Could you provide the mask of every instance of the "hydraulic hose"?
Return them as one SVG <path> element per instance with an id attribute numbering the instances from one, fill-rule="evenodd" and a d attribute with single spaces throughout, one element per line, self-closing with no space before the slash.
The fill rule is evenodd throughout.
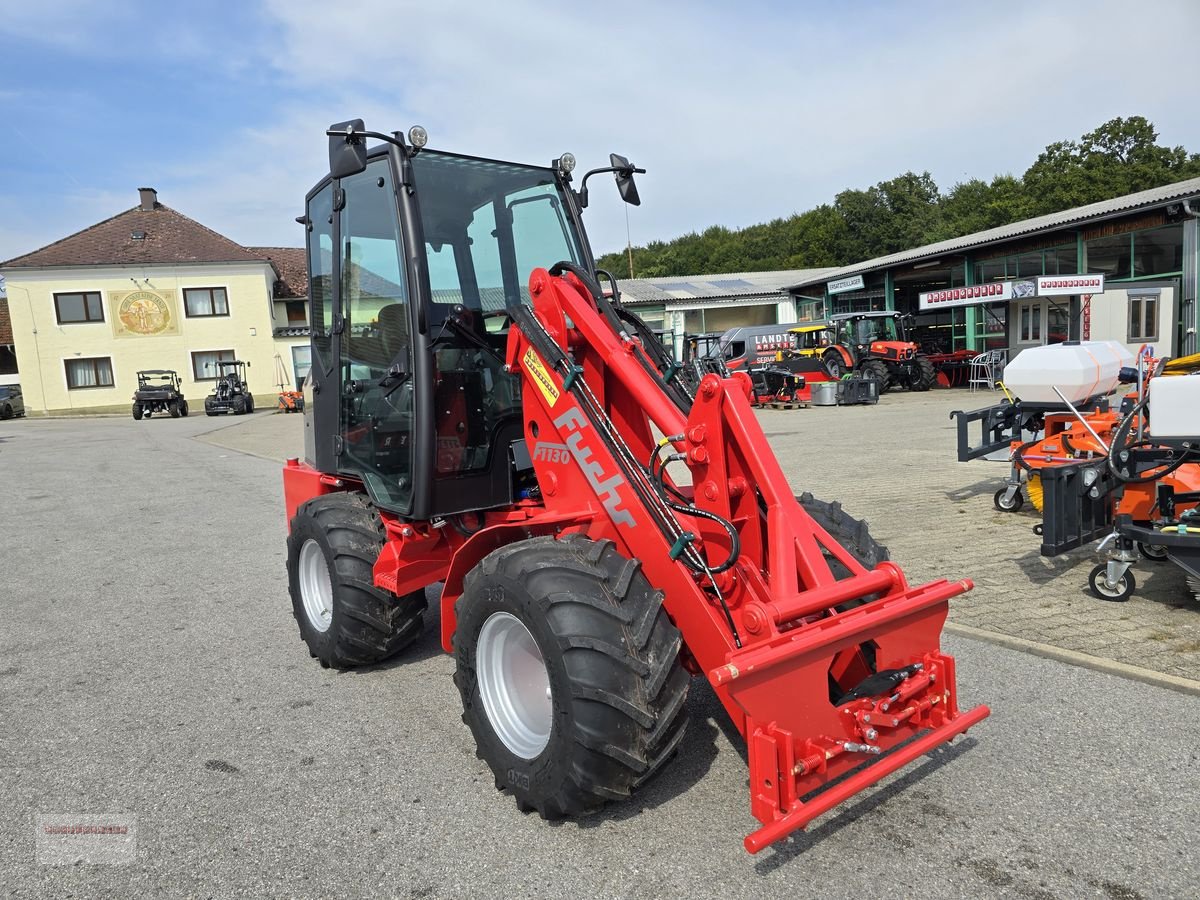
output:
<path id="1" fill-rule="evenodd" d="M 1147 484 L 1159 480 L 1175 471 L 1194 457 L 1190 451 L 1183 451 L 1179 458 L 1167 464 L 1165 468 L 1158 468 L 1149 475 L 1128 475 L 1121 471 L 1115 459 L 1122 452 L 1141 446 L 1156 446 L 1152 440 L 1140 441 L 1128 445 L 1124 444 L 1131 430 L 1134 417 L 1139 415 L 1148 407 L 1148 395 L 1134 405 L 1122 420 L 1114 432 L 1107 459 L 1107 466 L 1115 478 L 1126 484 Z"/>

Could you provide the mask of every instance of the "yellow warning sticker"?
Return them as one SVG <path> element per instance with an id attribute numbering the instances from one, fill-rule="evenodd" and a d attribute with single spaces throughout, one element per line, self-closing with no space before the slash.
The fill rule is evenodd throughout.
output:
<path id="1" fill-rule="evenodd" d="M 523 357 L 523 363 L 534 382 L 539 388 L 549 405 L 553 408 L 560 396 L 560 390 L 554 382 L 548 370 L 532 348 L 528 348 Z"/>

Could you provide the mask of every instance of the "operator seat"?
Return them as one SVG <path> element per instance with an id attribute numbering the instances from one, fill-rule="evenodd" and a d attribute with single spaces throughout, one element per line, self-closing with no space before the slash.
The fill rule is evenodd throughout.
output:
<path id="1" fill-rule="evenodd" d="M 396 302 L 381 308 L 378 314 L 378 324 L 382 349 L 386 358 L 385 365 L 390 364 L 403 349 L 409 346 L 409 336 L 407 316 L 407 304 Z"/>

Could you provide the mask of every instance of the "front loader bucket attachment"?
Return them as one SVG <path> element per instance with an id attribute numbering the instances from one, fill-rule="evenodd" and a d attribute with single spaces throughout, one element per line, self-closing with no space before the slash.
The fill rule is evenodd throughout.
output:
<path id="1" fill-rule="evenodd" d="M 940 653 L 939 638 L 951 597 L 971 589 L 971 583 L 940 581 L 908 589 L 783 633 L 771 641 L 730 653 L 727 664 L 708 673 L 712 684 L 725 688 L 745 713 L 752 812 L 764 825 L 744 839 L 751 854 L 807 825 L 813 819 L 989 716 L 990 710 L 982 705 L 962 714 L 957 707 L 953 658 Z M 837 687 L 835 677 L 848 671 L 843 662 L 862 653 L 866 647 L 874 657 L 874 671 L 847 692 Z"/>

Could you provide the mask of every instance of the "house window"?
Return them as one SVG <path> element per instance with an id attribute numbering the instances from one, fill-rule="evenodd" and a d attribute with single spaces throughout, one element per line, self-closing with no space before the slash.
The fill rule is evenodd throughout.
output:
<path id="1" fill-rule="evenodd" d="M 303 326 L 308 324 L 306 305 L 304 301 L 292 301 L 285 304 L 288 324 L 291 325 Z"/>
<path id="2" fill-rule="evenodd" d="M 110 387 L 114 385 L 111 359 L 107 357 L 87 358 L 65 360 L 65 368 L 68 388 L 72 390 L 103 387 Z"/>
<path id="3" fill-rule="evenodd" d="M 1158 312 L 1159 294 L 1150 295 L 1130 295 L 1129 300 L 1129 343 L 1158 341 Z"/>
<path id="4" fill-rule="evenodd" d="M 54 293 L 54 299 L 58 324 L 93 322 L 103 322 L 104 318 L 100 292 L 80 292 L 78 293 Z"/>
<path id="5" fill-rule="evenodd" d="M 226 292 L 224 288 L 189 288 L 184 290 L 184 298 L 187 317 L 200 317 L 229 316 Z"/>
<path id="6" fill-rule="evenodd" d="M 235 351 L 231 350 L 220 350 L 216 351 L 199 351 L 191 353 L 193 380 L 198 381 L 209 381 L 216 380 L 219 374 L 216 363 L 220 361 L 232 361 L 236 359 Z"/>

